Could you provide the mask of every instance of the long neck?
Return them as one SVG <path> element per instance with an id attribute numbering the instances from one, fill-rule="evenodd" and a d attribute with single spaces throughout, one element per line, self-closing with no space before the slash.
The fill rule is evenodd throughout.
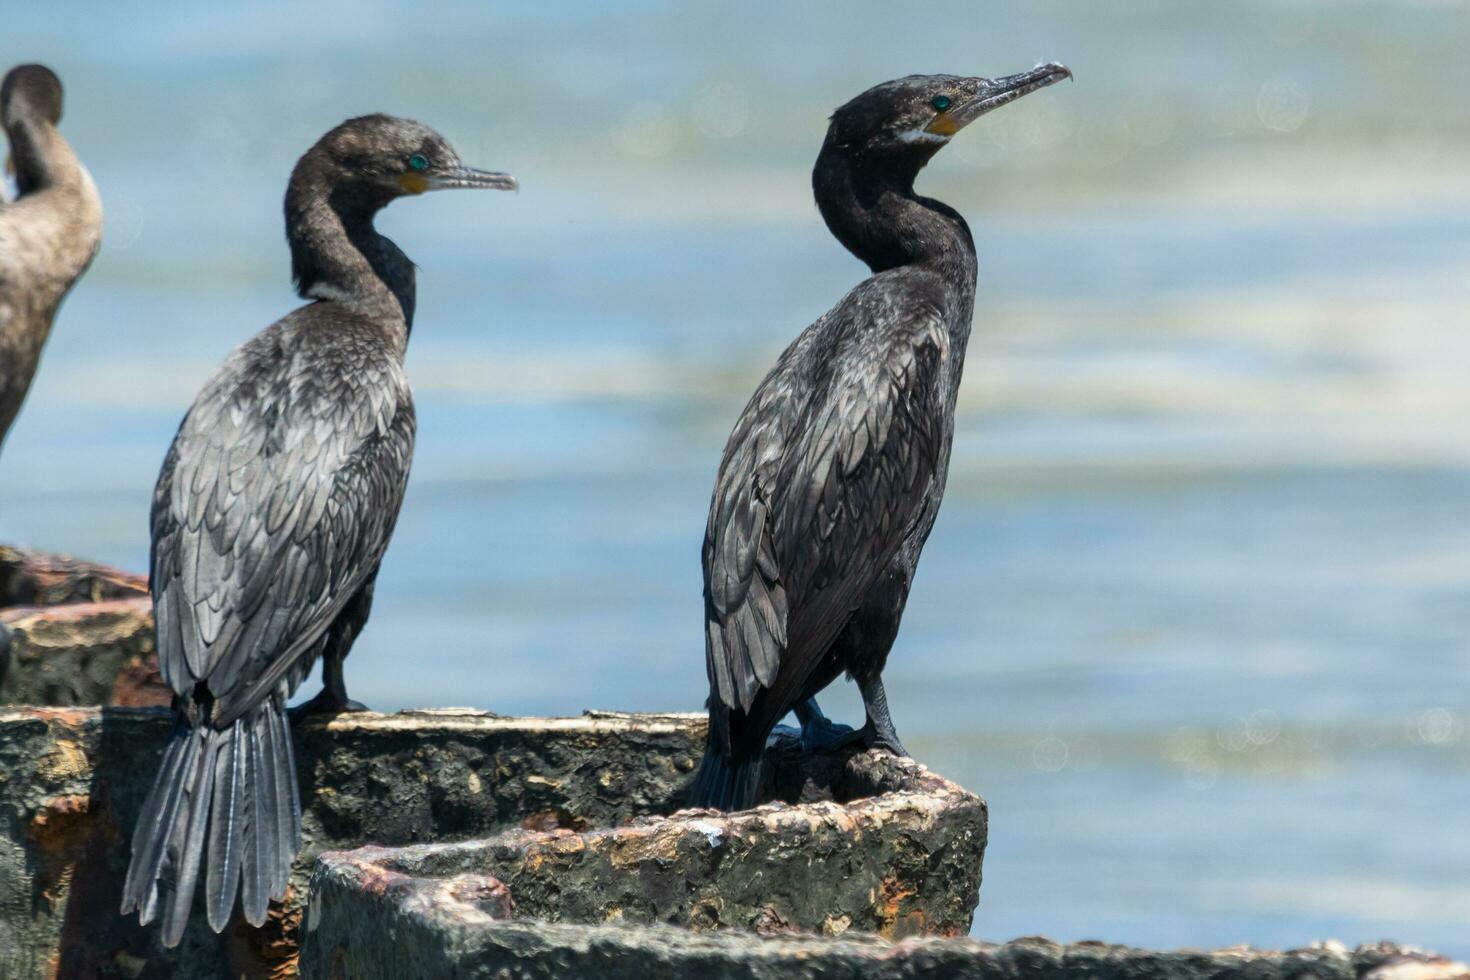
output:
<path id="1" fill-rule="evenodd" d="M 882 155 L 855 156 L 848 148 L 826 144 L 813 171 L 813 185 L 818 207 L 830 231 L 850 252 L 869 265 L 875 273 L 907 265 L 922 265 L 936 270 L 963 288 L 973 291 L 976 273 L 975 245 L 966 222 L 956 211 L 941 202 L 919 196 L 913 191 L 913 181 L 924 160 L 898 160 Z"/>
<path id="2" fill-rule="evenodd" d="M 33 297 L 50 310 L 43 319 L 48 324 L 57 304 L 95 256 L 101 237 L 103 216 L 100 198 L 93 180 L 55 125 L 35 116 L 12 117 L 6 130 L 20 196 L 0 212 L 5 228 L 0 230 L 17 246 L 11 261 L 19 261 L 25 273 L 15 287 Z M 43 343 L 46 337 L 41 333 L 35 343 Z"/>
<path id="3" fill-rule="evenodd" d="M 23 197 L 54 188 L 71 189 L 78 187 L 83 181 L 80 162 L 54 125 L 47 121 L 30 115 L 12 119 L 6 129 L 19 197 Z"/>
<path id="4" fill-rule="evenodd" d="M 367 314 L 385 325 L 401 347 L 407 344 L 415 309 L 415 274 L 413 264 L 392 241 L 378 233 L 372 224 L 375 213 L 388 201 L 332 188 L 326 180 L 308 175 L 294 176 L 286 197 L 287 236 L 292 255 L 292 272 L 301 297 L 335 302 Z"/>

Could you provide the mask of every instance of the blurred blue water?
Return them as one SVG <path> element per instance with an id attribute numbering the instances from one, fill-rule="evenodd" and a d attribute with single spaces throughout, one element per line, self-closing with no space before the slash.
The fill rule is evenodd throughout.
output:
<path id="1" fill-rule="evenodd" d="M 1070 62 L 1079 78 L 996 114 L 935 160 L 920 187 L 961 207 L 975 228 L 983 269 L 950 490 L 888 671 L 896 719 L 913 752 L 988 797 L 993 828 L 976 934 L 997 939 L 1029 933 L 1169 946 L 1398 938 L 1470 957 L 1470 709 L 1463 680 L 1470 665 L 1470 448 L 1466 444 L 1470 230 L 1470 68 L 1454 48 L 1470 20 L 1456 5 L 1260 2 L 1200 11 L 1159 3 L 754 5 L 540 5 L 493 12 L 467 2 L 413 5 L 48 5 L 8 11 L 0 59 L 50 61 L 69 86 L 65 130 L 95 172 L 110 214 L 103 254 L 64 308 L 28 408 L 6 444 L 0 536 L 142 568 L 148 492 L 180 412 L 228 349 L 291 307 L 279 199 L 293 158 L 342 116 L 382 108 L 436 124 L 472 162 L 518 173 L 522 194 L 425 198 L 395 205 L 380 223 L 421 265 L 419 319 L 409 359 L 421 417 L 413 480 L 370 625 L 349 667 L 354 694 L 377 708 L 468 703 L 506 712 L 697 708 L 704 697 L 697 551 L 719 448 L 748 392 L 783 344 L 863 274 L 820 227 L 806 175 L 830 109 L 873 81 L 915 70 L 1010 72 L 1047 57 Z M 858 700 L 844 683 L 823 699 L 829 713 L 855 719 Z"/>

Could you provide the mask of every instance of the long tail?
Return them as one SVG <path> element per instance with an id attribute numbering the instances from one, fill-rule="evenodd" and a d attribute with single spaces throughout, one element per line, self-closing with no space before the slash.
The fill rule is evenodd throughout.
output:
<path id="1" fill-rule="evenodd" d="M 138 910 L 140 923 L 146 925 L 162 913 L 163 943 L 171 948 L 179 942 L 188 919 L 201 867 L 204 872 L 208 923 L 215 932 L 221 931 L 229 919 L 238 889 L 242 894 L 245 919 L 255 926 L 264 923 L 270 901 L 285 896 L 293 858 L 300 843 L 300 805 L 289 729 L 283 707 L 271 698 L 224 729 L 192 728 L 181 716 L 133 834 L 131 861 L 123 889 L 122 913 Z"/>
<path id="2" fill-rule="evenodd" d="M 706 750 L 692 789 L 690 805 L 728 811 L 748 809 L 757 803 L 762 777 L 762 755 L 734 760 L 728 758 L 711 746 Z"/>

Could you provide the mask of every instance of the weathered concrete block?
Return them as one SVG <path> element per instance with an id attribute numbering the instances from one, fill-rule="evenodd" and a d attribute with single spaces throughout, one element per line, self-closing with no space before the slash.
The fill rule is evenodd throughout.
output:
<path id="1" fill-rule="evenodd" d="M 430 893 L 439 894 L 442 879 L 497 881 L 509 888 L 519 915 L 551 921 L 670 923 L 697 930 L 731 927 L 769 933 L 806 931 L 837 935 L 851 928 L 891 937 L 921 934 L 962 935 L 968 931 L 976 902 L 985 827 L 984 803 L 913 762 L 873 753 L 856 755 L 831 769 L 839 778 L 822 787 L 836 799 L 794 805 L 776 804 L 733 815 L 694 809 L 611 828 L 513 831 L 480 841 L 389 849 L 377 847 L 330 857 L 356 869 L 363 880 L 417 881 Z"/>
<path id="2" fill-rule="evenodd" d="M 69 558 L 0 546 L 0 703 L 60 706 L 111 704 L 137 707 L 168 704 L 172 695 L 158 674 L 151 609 L 144 577 Z"/>
<path id="3" fill-rule="evenodd" d="M 985 837 L 984 803 L 909 761 L 861 754 L 804 769 L 778 753 L 778 793 L 815 802 L 726 817 L 697 810 L 667 817 L 681 804 L 704 743 L 703 716 L 594 714 L 567 719 L 512 719 L 464 710 L 357 715 L 300 724 L 295 733 L 304 815 L 304 844 L 289 897 L 259 931 L 238 919 L 216 937 L 197 915 L 178 950 L 162 950 L 154 932 L 116 914 L 130 831 L 169 733 L 169 715 L 157 710 L 18 709 L 0 713 L 0 977 L 289 977 L 295 972 L 297 932 L 312 861 L 325 850 L 485 838 L 479 842 L 412 849 L 441 876 L 445 895 L 503 914 L 510 900 L 484 873 L 457 866 L 462 860 L 503 873 L 516 900 L 538 915 L 758 929 L 964 933 L 973 911 Z"/>
<path id="4" fill-rule="evenodd" d="M 158 672 L 150 599 L 132 598 L 52 606 L 20 607 L 0 610 L 0 628 L 9 631 L 8 649 L 0 654 L 0 703 L 54 706 L 79 706 L 105 704 L 136 707 L 166 705 L 172 696 Z"/>
<path id="5" fill-rule="evenodd" d="M 831 940 L 799 935 L 775 937 L 732 933 L 693 933 L 676 927 L 553 923 L 516 918 L 498 883 L 474 875 L 427 880 L 399 877 L 360 852 L 358 857 L 325 854 L 317 870 L 301 968 L 306 980 L 564 980 L 571 977 L 610 980 L 1126 980 L 1470 980 L 1470 969 L 1440 957 L 1383 943 L 1350 951 L 1330 943 L 1282 953 L 1238 947 L 1212 951 L 1154 951 L 1089 942 L 1064 945 L 1035 937 L 997 945 L 962 939 L 913 938 L 894 943 L 876 937 L 851 934 Z M 476 900 L 481 893 L 495 896 L 489 903 Z"/>
<path id="6" fill-rule="evenodd" d="M 147 576 L 125 572 L 109 566 L 80 560 L 64 555 L 47 553 L 0 545 L 0 607 L 51 605 L 91 602 L 148 595 Z"/>

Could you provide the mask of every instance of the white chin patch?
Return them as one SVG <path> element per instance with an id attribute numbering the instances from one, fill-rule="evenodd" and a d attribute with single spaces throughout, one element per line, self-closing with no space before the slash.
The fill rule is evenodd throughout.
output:
<path id="1" fill-rule="evenodd" d="M 950 137 L 931 132 L 923 128 L 915 128 L 899 134 L 899 139 L 906 143 L 930 143 L 943 144 L 948 142 Z"/>
<path id="2" fill-rule="evenodd" d="M 347 293 L 328 283 L 318 281 L 304 291 L 303 297 L 312 299 L 341 302 L 349 298 Z"/>

